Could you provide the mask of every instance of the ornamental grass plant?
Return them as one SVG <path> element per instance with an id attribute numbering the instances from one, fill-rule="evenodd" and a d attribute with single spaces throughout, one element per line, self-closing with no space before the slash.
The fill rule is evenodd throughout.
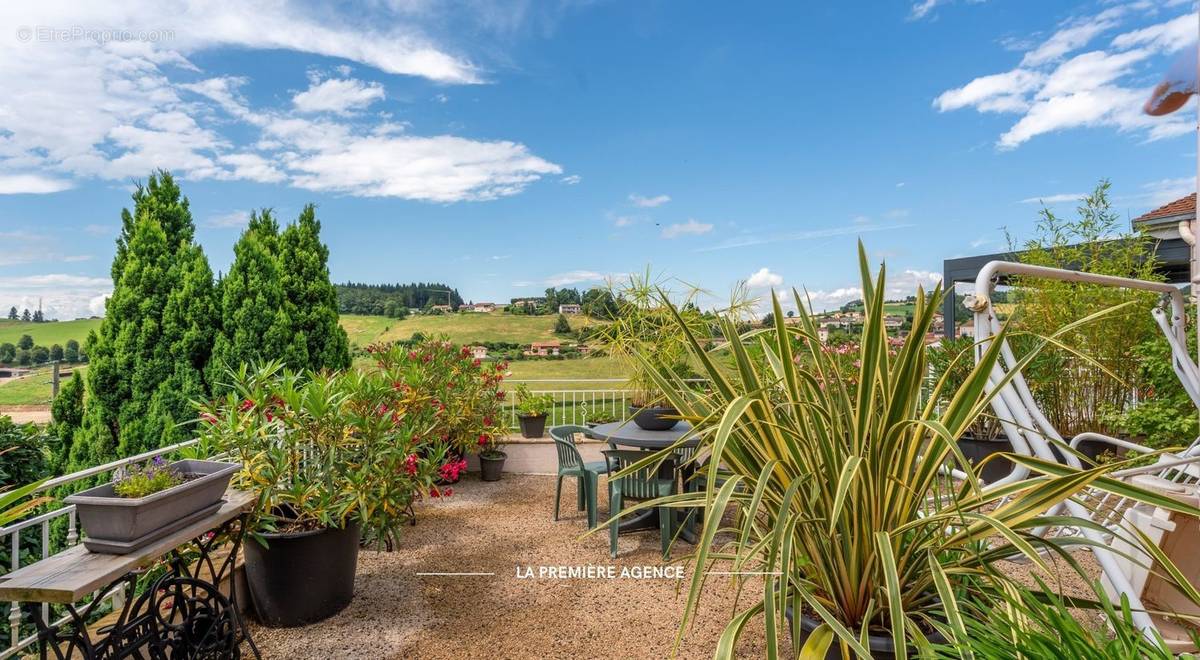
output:
<path id="1" fill-rule="evenodd" d="M 1078 537 L 1043 538 L 1033 532 L 1046 526 L 1091 526 L 1090 521 L 1046 514 L 1053 506 L 1092 487 L 1197 516 L 1200 509 L 1128 485 L 1109 476 L 1123 461 L 1081 471 L 1031 458 L 1011 456 L 1042 474 L 999 489 L 984 489 L 954 442 L 990 404 L 985 385 L 1006 333 L 991 342 L 957 389 L 947 392 L 945 376 L 922 395 L 929 361 L 924 340 L 943 297 L 941 287 L 917 293 L 911 333 L 891 353 L 884 323 L 885 268 L 872 275 L 861 243 L 859 250 L 865 319 L 858 343 L 855 384 L 840 376 L 838 357 L 825 350 L 803 298 L 793 291 L 800 322 L 786 325 L 780 301 L 773 296 L 774 327 L 737 338 L 734 318 L 719 318 L 722 336 L 737 339 L 709 348 L 665 297 L 693 362 L 708 381 L 708 391 L 693 390 L 668 368 L 656 368 L 650 356 L 641 356 L 643 368 L 671 405 L 693 424 L 700 443 L 695 460 L 706 478 L 704 488 L 643 503 L 624 511 L 622 516 L 650 507 L 702 508 L 705 513 L 677 645 L 698 608 L 706 573 L 716 561 L 729 562 L 720 569 L 754 574 L 754 580 L 737 579 L 740 598 L 715 651 L 718 658 L 732 657 L 738 637 L 761 613 L 769 656 L 822 657 L 831 645 L 849 656 L 871 657 L 870 636 L 889 640 L 898 657 L 930 650 L 931 640 L 963 641 L 969 636 L 964 600 L 993 598 L 1012 582 L 995 564 L 1000 559 L 1021 559 L 1042 570 L 1050 569 L 1042 552 L 1074 561 L 1067 551 L 1083 545 Z M 628 472 L 667 458 L 670 447 L 627 468 Z M 946 477 L 947 466 L 968 472 L 959 483 Z M 735 511 L 731 527 L 722 522 L 730 510 Z M 811 634 L 801 630 L 805 618 L 813 624 Z M 1191 597 L 1200 598 L 1190 586 L 1180 586 Z M 1098 321 L 1103 311 L 1077 323 Z"/>

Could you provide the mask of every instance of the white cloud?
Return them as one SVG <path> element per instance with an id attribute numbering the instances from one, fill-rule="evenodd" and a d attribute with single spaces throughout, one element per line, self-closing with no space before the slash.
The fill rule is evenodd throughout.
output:
<path id="1" fill-rule="evenodd" d="M 926 16 L 940 4 L 944 4 L 947 0 L 923 0 L 913 4 L 909 16 L 910 20 L 920 20 Z"/>
<path id="2" fill-rule="evenodd" d="M 61 273 L 6 277 L 0 277 L 0 307 L 6 310 L 12 305 L 20 309 L 38 309 L 39 300 L 43 310 L 48 318 L 64 320 L 95 315 L 103 315 L 104 301 L 111 293 L 113 287 L 109 278 L 81 276 Z M 79 337 L 80 342 L 85 338 Z"/>
<path id="3" fill-rule="evenodd" d="M 1185 196 L 1196 191 L 1196 179 L 1192 177 L 1179 177 L 1148 182 L 1139 186 L 1139 192 L 1129 195 L 1123 195 L 1118 198 L 1123 202 L 1142 205 L 1151 208 L 1157 207 Z"/>
<path id="4" fill-rule="evenodd" d="M 195 0 L 172 3 L 131 0 L 77 4 L 53 2 L 0 4 L 0 24 L 46 26 L 97 25 L 132 31 L 158 30 L 159 40 L 119 41 L 16 39 L 15 30 L 0 37 L 0 169 L 0 192 L 48 192 L 68 188 L 75 179 L 129 180 L 163 167 L 189 179 L 247 180 L 362 196 L 390 196 L 437 202 L 490 199 L 517 193 L 539 178 L 561 173 L 561 167 L 532 154 L 523 144 L 502 140 L 474 140 L 447 135 L 415 136 L 385 115 L 368 116 L 351 112 L 383 97 L 382 86 L 347 78 L 319 81 L 319 77 L 287 107 L 253 108 L 238 91 L 249 81 L 239 75 L 204 78 L 188 57 L 217 48 L 280 49 L 346 59 L 390 73 L 422 77 L 441 83 L 481 83 L 476 66 L 440 48 L 396 7 L 376 5 L 357 12 L 315 14 L 296 1 L 282 0 L 255 7 Z M 45 117 L 70 117 L 70 122 L 46 122 Z M 316 120 L 296 113 L 323 112 Z M 395 20 L 380 20 L 380 11 Z"/>
<path id="5" fill-rule="evenodd" d="M 943 278 L 940 273 L 916 269 L 906 269 L 897 273 L 889 272 L 885 295 L 888 300 L 901 300 L 911 295 L 915 295 L 918 285 L 928 292 Z M 822 311 L 839 307 L 850 301 L 862 299 L 863 292 L 860 286 L 849 285 L 832 289 L 806 291 L 814 310 Z M 802 299 L 806 292 L 800 289 Z"/>
<path id="6" fill-rule="evenodd" d="M 285 154 L 283 161 L 292 174 L 292 185 L 310 190 L 346 193 L 366 197 L 384 196 L 426 201 L 447 202 L 488 200 L 516 194 L 544 175 L 561 174 L 561 167 L 534 155 L 522 144 L 506 141 L 485 142 L 445 135 L 432 137 L 370 135 L 347 137 L 343 144 L 329 145 L 319 138 L 311 143 L 306 136 L 295 136 L 301 152 Z"/>
<path id="7" fill-rule="evenodd" d="M 212 228 L 243 228 L 248 224 L 250 217 L 250 212 L 243 210 L 237 210 L 211 217 L 204 221 L 203 225 Z"/>
<path id="8" fill-rule="evenodd" d="M 706 252 L 752 246 L 763 244 L 829 238 L 846 235 L 854 235 L 908 228 L 914 226 L 908 222 L 888 225 L 863 225 L 859 224 L 776 234 L 747 234 L 729 239 L 721 243 L 696 249 L 695 252 Z"/>
<path id="9" fill-rule="evenodd" d="M 1019 203 L 1026 204 L 1054 204 L 1068 202 L 1078 202 L 1087 195 L 1083 193 L 1061 193 L 1051 195 L 1041 196 L 1022 199 Z"/>
<path id="10" fill-rule="evenodd" d="M 671 197 L 667 195 L 663 194 L 651 197 L 646 197 L 636 194 L 629 194 L 629 201 L 635 206 L 643 208 L 653 208 L 661 206 L 671 201 Z"/>
<path id="11" fill-rule="evenodd" d="M 694 219 L 689 219 L 683 223 L 675 223 L 664 227 L 661 233 L 662 238 L 671 239 L 686 235 L 700 235 L 709 233 L 714 229 L 712 224 L 699 222 Z"/>
<path id="12" fill-rule="evenodd" d="M 628 216 L 618 216 L 613 219 L 614 226 L 621 228 L 626 227 L 633 225 L 636 221 L 635 218 Z"/>
<path id="13" fill-rule="evenodd" d="M 382 85 L 376 82 L 365 82 L 354 79 L 329 79 L 319 82 L 315 82 L 306 90 L 295 95 L 292 100 L 295 107 L 303 113 L 329 112 L 341 115 L 367 107 L 372 103 L 383 99 L 385 95 Z"/>
<path id="14" fill-rule="evenodd" d="M 1059 59 L 1066 54 L 1086 45 L 1097 36 L 1119 24 L 1119 18 L 1125 11 L 1125 7 L 1113 7 L 1096 15 L 1071 21 L 1038 46 L 1025 54 L 1022 60 L 1022 66 L 1036 66 Z"/>
<path id="15" fill-rule="evenodd" d="M 569 185 L 575 185 L 581 182 L 582 178 L 580 175 L 569 175 L 561 178 L 559 182 Z"/>
<path id="16" fill-rule="evenodd" d="M 764 266 L 747 278 L 746 283 L 748 287 L 755 289 L 760 289 L 776 287 L 782 285 L 783 281 L 782 276 L 772 272 Z"/>
<path id="17" fill-rule="evenodd" d="M 39 175 L 27 174 L 14 174 L 10 175 L 0 175 L 0 194 L 45 194 L 63 191 L 71 188 L 73 184 L 69 181 Z M 2 120 L 0 120 L 0 127 L 2 127 Z"/>
<path id="18" fill-rule="evenodd" d="M 585 282 L 596 282 L 605 280 L 610 277 L 598 272 L 586 270 L 574 270 L 569 272 L 552 275 L 544 280 L 544 285 L 555 287 L 565 286 Z"/>
<path id="19" fill-rule="evenodd" d="M 1147 117 L 1140 109 L 1150 92 L 1146 87 L 1145 65 L 1153 58 L 1172 54 L 1195 41 L 1196 13 L 1173 17 L 1162 22 L 1114 36 L 1107 48 L 1071 55 L 1119 26 L 1131 15 L 1147 15 L 1133 10 L 1147 7 L 1135 4 L 1113 6 L 1096 14 L 1068 19 L 1047 39 L 1025 52 L 1019 66 L 1009 71 L 977 77 L 960 87 L 944 91 L 933 102 L 940 112 L 971 108 L 977 111 L 1018 115 L 1016 122 L 999 136 L 996 144 L 999 149 L 1012 149 L 1040 135 L 1082 127 L 1107 127 L 1141 134 L 1148 141 L 1186 134 L 1194 129 L 1182 115 L 1163 118 Z"/>

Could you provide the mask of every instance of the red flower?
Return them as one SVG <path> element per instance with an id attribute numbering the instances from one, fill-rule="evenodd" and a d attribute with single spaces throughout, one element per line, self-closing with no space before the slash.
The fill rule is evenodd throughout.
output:
<path id="1" fill-rule="evenodd" d="M 389 408 L 386 403 L 380 403 L 377 408 L 377 413 L 382 416 L 388 412 Z"/>
<path id="2" fill-rule="evenodd" d="M 437 498 L 441 496 L 441 494 L 437 487 L 432 487 L 430 491 L 430 496 L 433 498 Z"/>
<path id="3" fill-rule="evenodd" d="M 214 424 L 214 425 L 218 423 L 218 418 L 213 415 L 209 413 L 203 413 L 201 416 L 202 420 L 210 424 Z"/>
<path id="4" fill-rule="evenodd" d="M 465 346 L 461 348 L 460 354 L 464 357 L 470 355 L 470 349 Z"/>
<path id="5" fill-rule="evenodd" d="M 480 434 L 478 437 L 478 444 L 482 446 L 487 444 L 489 437 L 487 434 Z"/>
<path id="6" fill-rule="evenodd" d="M 416 454 L 409 454 L 406 459 L 405 466 L 405 471 L 410 475 L 416 475 L 418 471 L 418 460 Z"/>
<path id="7" fill-rule="evenodd" d="M 245 399 L 239 407 L 239 411 L 245 412 L 253 409 L 255 404 L 253 400 L 249 399 Z"/>
<path id="8" fill-rule="evenodd" d="M 453 488 L 449 487 L 446 487 L 442 492 L 443 496 L 446 497 L 451 497 L 453 494 Z"/>
<path id="9" fill-rule="evenodd" d="M 472 361 L 473 366 L 478 367 L 481 365 L 481 360 L 477 358 Z"/>
<path id="10" fill-rule="evenodd" d="M 492 426 L 493 421 L 491 417 L 487 415 L 485 415 L 483 419 L 483 424 L 486 426 Z"/>
<path id="11" fill-rule="evenodd" d="M 506 396 L 506 392 L 502 391 L 498 391 L 496 394 L 496 398 L 499 400 L 504 400 Z"/>
<path id="12" fill-rule="evenodd" d="M 410 351 L 408 354 L 408 358 L 411 360 L 416 360 L 418 357 L 418 353 L 415 351 Z"/>

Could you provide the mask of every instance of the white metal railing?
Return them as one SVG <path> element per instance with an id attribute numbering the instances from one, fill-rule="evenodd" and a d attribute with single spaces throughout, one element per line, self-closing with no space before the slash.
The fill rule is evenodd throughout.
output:
<path id="1" fill-rule="evenodd" d="M 0 544 L 7 540 L 11 554 L 10 570 L 14 571 L 21 568 L 21 532 L 40 526 L 40 559 L 46 559 L 51 555 L 50 533 L 52 524 L 59 518 L 66 517 L 67 525 L 66 547 L 75 546 L 79 540 L 75 507 L 67 505 L 0 528 Z M 108 473 L 131 464 L 149 460 L 156 456 L 167 455 L 196 444 L 198 440 L 193 439 L 69 474 L 51 479 L 38 488 L 36 493 L 47 493 L 57 488 L 86 479 Z M 0 660 L 13 657 L 36 641 L 36 634 L 21 637 L 23 619 L 20 602 L 14 600 L 10 605 L 8 620 L 10 629 L 10 646 L 0 651 Z M 112 598 L 114 608 L 121 608 L 126 595 L 122 587 L 109 592 L 92 594 L 94 598 Z M 49 605 L 41 604 L 43 621 L 49 617 Z M 60 625 L 71 617 L 63 616 L 53 625 Z"/>
<path id="2" fill-rule="evenodd" d="M 529 392 L 534 395 L 550 395 L 554 401 L 547 419 L 547 424 L 553 426 L 570 424 L 582 425 L 597 418 L 623 421 L 629 418 L 629 407 L 632 403 L 631 395 L 634 390 L 622 386 L 629 381 L 624 378 L 598 378 L 594 379 L 565 378 L 561 379 L 506 379 L 505 384 L 524 384 L 531 387 Z M 506 399 L 506 415 L 510 428 L 518 428 L 517 405 L 514 397 L 510 396 Z M 567 388 L 562 385 L 575 383 L 606 384 L 600 388 Z M 695 383 L 706 382 L 707 379 L 695 378 L 684 381 Z"/>

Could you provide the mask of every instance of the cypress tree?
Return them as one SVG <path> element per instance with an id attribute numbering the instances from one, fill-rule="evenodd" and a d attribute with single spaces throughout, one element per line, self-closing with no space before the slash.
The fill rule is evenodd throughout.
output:
<path id="1" fill-rule="evenodd" d="M 144 187 L 139 185 L 133 195 L 134 209 L 122 211 L 122 228 L 113 265 L 114 292 L 106 304 L 106 314 L 98 332 L 90 334 L 85 348 L 90 362 L 87 378 L 88 397 L 82 423 L 71 449 L 71 467 L 81 468 L 185 439 L 189 431 L 177 425 L 195 418 L 187 398 L 208 393 L 203 371 L 207 363 L 215 307 L 211 272 L 202 251 L 193 242 L 194 230 L 188 202 L 168 172 L 157 172 Z"/>
<path id="2" fill-rule="evenodd" d="M 223 277 L 219 286 L 221 330 L 216 336 L 208 369 L 208 376 L 216 391 L 223 390 L 225 368 L 236 368 L 243 363 L 252 364 L 279 358 L 292 367 L 307 365 L 307 349 L 305 341 L 293 331 L 289 304 L 283 286 L 283 272 L 276 254 L 280 238 L 278 226 L 269 208 L 252 214 L 250 222 L 234 248 L 235 258 L 228 274 Z"/>
<path id="3" fill-rule="evenodd" d="M 349 338 L 338 322 L 337 292 L 330 280 L 328 266 L 329 249 L 320 240 L 320 221 L 316 218 L 314 205 L 309 204 L 302 211 L 297 221 L 282 232 L 279 243 L 279 260 L 282 267 L 284 289 L 289 305 L 294 331 L 305 344 L 307 360 L 305 365 L 296 365 L 316 370 L 325 369 L 344 369 L 350 366 Z"/>

